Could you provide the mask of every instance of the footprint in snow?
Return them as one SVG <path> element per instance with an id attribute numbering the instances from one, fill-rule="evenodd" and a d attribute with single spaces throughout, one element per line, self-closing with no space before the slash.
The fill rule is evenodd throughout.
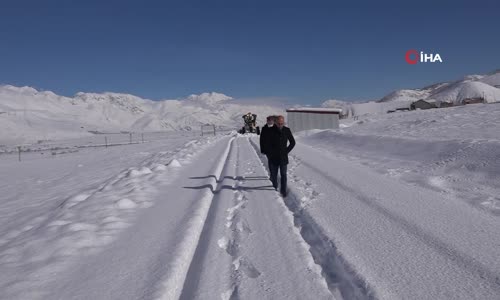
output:
<path id="1" fill-rule="evenodd" d="M 236 259 L 233 263 L 235 270 L 240 270 L 247 276 L 254 279 L 260 276 L 262 274 L 261 273 L 251 262 L 244 258 L 240 257 L 241 258 Z"/>
<path id="2" fill-rule="evenodd" d="M 246 238 L 252 231 L 248 223 L 244 220 L 239 220 L 236 225 L 236 229 L 240 232 L 245 235 L 244 237 Z"/>
<path id="3" fill-rule="evenodd" d="M 235 256 L 239 247 L 235 240 L 231 239 L 228 239 L 228 238 L 224 236 L 218 240 L 218 246 L 222 249 L 226 251 L 230 256 Z"/>
<path id="4" fill-rule="evenodd" d="M 229 240 L 225 236 L 221 238 L 220 238 L 217 243 L 220 248 L 225 250 L 226 249 L 229 242 Z"/>
<path id="5" fill-rule="evenodd" d="M 244 196 L 240 191 L 237 197 L 237 201 L 239 202 L 244 200 L 246 198 Z"/>
<path id="6" fill-rule="evenodd" d="M 239 287 L 235 286 L 229 289 L 225 292 L 221 294 L 221 299 L 224 300 L 238 299 L 238 288 Z"/>

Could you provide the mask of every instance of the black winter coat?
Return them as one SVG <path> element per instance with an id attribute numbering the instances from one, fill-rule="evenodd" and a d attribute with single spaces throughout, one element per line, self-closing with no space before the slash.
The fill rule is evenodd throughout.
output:
<path id="1" fill-rule="evenodd" d="M 267 124 L 262 127 L 260 135 L 260 147 L 261 153 L 266 154 L 268 147 L 269 149 L 270 144 L 271 130 L 277 127 L 274 124 L 273 127 L 269 127 Z"/>
<path id="2" fill-rule="evenodd" d="M 273 164 L 288 164 L 288 153 L 293 149 L 296 144 L 294 138 L 290 129 L 284 126 L 280 131 L 277 126 L 273 126 L 269 131 L 270 135 L 269 139 L 270 139 L 269 147 L 265 150 L 268 157 Z"/>

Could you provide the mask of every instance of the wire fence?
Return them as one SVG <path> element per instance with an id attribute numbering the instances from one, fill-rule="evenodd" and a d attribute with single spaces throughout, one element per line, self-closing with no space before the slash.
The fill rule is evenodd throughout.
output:
<path id="1" fill-rule="evenodd" d="M 176 136 L 168 133 L 105 133 L 101 134 L 95 134 L 78 138 L 55 140 L 40 139 L 33 143 L 26 143 L 19 145 L 6 145 L 0 146 L 0 155 L 4 156 L 11 154 L 16 154 L 17 160 L 21 162 L 24 155 L 30 153 L 38 153 L 41 155 L 54 155 L 78 152 L 80 149 L 89 148 L 104 148 L 117 146 L 121 146 L 145 143 L 154 141 L 158 141 L 162 139 L 175 138 Z M 194 133 L 187 133 L 177 134 L 179 136 L 194 136 Z"/>
<path id="2" fill-rule="evenodd" d="M 102 133 L 78 138 L 59 140 L 49 140 L 41 139 L 33 143 L 27 143 L 19 145 L 2 145 L 0 140 L 0 158 L 11 160 L 15 159 L 23 162 L 23 158 L 30 154 L 36 154 L 50 157 L 62 154 L 75 153 L 85 149 L 93 149 L 135 145 L 139 144 L 171 140 L 181 138 L 200 138 L 200 131 L 183 131 L 181 132 L 166 132 L 114 133 Z"/>
<path id="3" fill-rule="evenodd" d="M 0 157 L 12 159 L 14 155 L 16 160 L 22 161 L 24 156 L 28 154 L 38 154 L 46 156 L 54 156 L 60 154 L 75 153 L 83 149 L 103 148 L 132 145 L 162 141 L 180 138 L 191 138 L 195 139 L 208 134 L 213 136 L 219 133 L 225 133 L 231 129 L 211 125 L 201 125 L 201 132 L 196 130 L 192 131 L 177 131 L 155 132 L 95 132 L 87 136 L 76 138 L 58 140 L 40 139 L 33 143 L 15 144 L 3 144 L 0 139 Z"/>

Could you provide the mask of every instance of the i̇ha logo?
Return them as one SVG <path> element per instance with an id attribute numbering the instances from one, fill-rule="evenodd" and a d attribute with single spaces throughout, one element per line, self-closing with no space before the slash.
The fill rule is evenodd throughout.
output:
<path id="1" fill-rule="evenodd" d="M 417 50 L 407 50 L 405 57 L 407 63 L 410 64 L 416 64 L 419 62 L 427 63 L 428 62 L 435 63 L 433 62 L 438 62 L 442 63 L 443 62 L 440 56 L 440 54 L 427 54 L 420 50 L 420 54 Z"/>

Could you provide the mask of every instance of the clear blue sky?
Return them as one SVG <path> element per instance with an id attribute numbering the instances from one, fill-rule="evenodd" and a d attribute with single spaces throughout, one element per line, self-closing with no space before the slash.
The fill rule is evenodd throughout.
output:
<path id="1" fill-rule="evenodd" d="M 398 88 L 413 88 L 440 81 L 455 79 L 467 74 L 484 73 L 500 68 L 500 1 L 424 1 L 311 1 L 212 1 L 208 0 L 194 1 L 94 1 L 13 0 L 0 2 L 0 83 L 31 86 L 65 95 L 72 95 L 79 91 L 92 92 L 110 91 L 131 93 L 151 99 L 174 98 L 207 91 L 215 91 L 240 98 L 281 97 L 293 102 L 317 104 L 331 98 L 344 100 L 377 99 Z M 444 62 L 440 64 L 407 65 L 403 55 L 410 49 L 440 54 Z"/>

